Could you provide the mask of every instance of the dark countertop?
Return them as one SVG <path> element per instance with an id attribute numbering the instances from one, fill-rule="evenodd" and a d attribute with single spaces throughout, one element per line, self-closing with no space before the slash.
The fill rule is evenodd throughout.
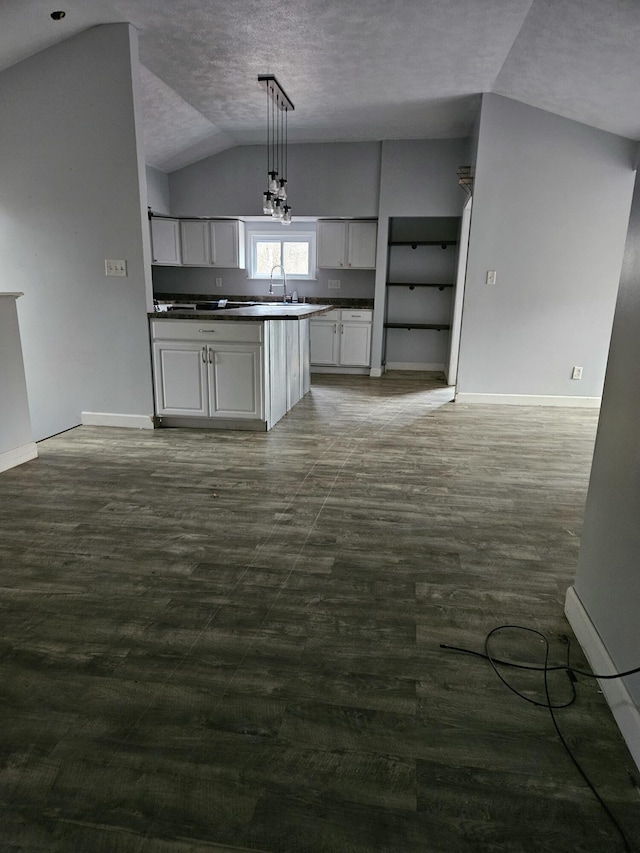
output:
<path id="1" fill-rule="evenodd" d="M 188 303 L 195 302 L 216 301 L 225 297 L 230 301 L 246 301 L 250 303 L 271 303 L 275 301 L 273 296 L 248 295 L 200 294 L 166 292 L 168 293 L 155 293 L 154 298 L 161 303 L 166 302 Z M 342 309 L 373 309 L 375 300 L 371 299 L 345 297 L 335 297 L 331 295 L 330 300 L 333 308 Z M 307 297 L 305 302 L 296 304 L 311 306 L 326 306 L 328 302 L 327 297 Z"/>
<path id="2" fill-rule="evenodd" d="M 149 318 L 154 319 L 171 320 L 175 319 L 186 320 L 194 319 L 219 320 L 250 320 L 259 321 L 277 319 L 283 319 L 296 320 L 326 313 L 335 306 L 327 304 L 287 303 L 272 304 L 248 305 L 244 307 L 228 308 L 213 310 L 179 310 L 152 312 L 148 314 Z"/>

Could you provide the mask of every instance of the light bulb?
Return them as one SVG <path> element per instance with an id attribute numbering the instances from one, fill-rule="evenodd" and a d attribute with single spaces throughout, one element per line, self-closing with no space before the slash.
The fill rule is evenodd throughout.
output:
<path id="1" fill-rule="evenodd" d="M 292 220 L 291 217 L 290 208 L 287 204 L 284 208 L 284 213 L 282 219 L 282 225 L 290 225 Z"/>
<path id="2" fill-rule="evenodd" d="M 266 215 L 271 215 L 273 210 L 273 205 L 272 196 L 271 192 L 268 191 L 263 193 L 263 213 Z"/>
<path id="3" fill-rule="evenodd" d="M 268 173 L 270 177 L 269 186 L 269 191 L 274 194 L 277 194 L 279 188 L 277 180 L 277 171 L 273 171 Z"/>
<path id="4" fill-rule="evenodd" d="M 281 205 L 280 199 L 276 198 L 274 202 L 274 207 L 272 216 L 277 219 L 282 219 L 284 213 L 282 203 Z"/>
<path id="5" fill-rule="evenodd" d="M 279 182 L 280 185 L 277 193 L 277 197 L 282 201 L 286 201 L 287 195 L 285 185 L 287 179 L 281 178 Z"/>

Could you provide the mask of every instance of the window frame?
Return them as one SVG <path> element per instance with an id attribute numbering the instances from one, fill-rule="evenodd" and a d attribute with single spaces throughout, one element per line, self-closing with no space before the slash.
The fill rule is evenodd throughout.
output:
<path id="1" fill-rule="evenodd" d="M 316 252 L 316 231 L 290 231 L 290 226 L 280 226 L 281 230 L 287 228 L 286 233 L 280 233 L 259 229 L 251 230 L 248 234 L 248 279 L 259 281 L 270 281 L 270 273 L 260 274 L 256 272 L 257 260 L 257 242 L 263 242 L 280 243 L 281 245 L 287 242 L 306 242 L 309 246 L 309 273 L 305 275 L 287 273 L 287 278 L 296 281 L 317 281 L 316 264 L 317 259 Z M 281 248 L 281 258 L 284 252 Z"/>

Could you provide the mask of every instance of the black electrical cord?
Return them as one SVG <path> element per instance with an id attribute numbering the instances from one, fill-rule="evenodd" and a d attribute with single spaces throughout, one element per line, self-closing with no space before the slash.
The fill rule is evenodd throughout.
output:
<path id="1" fill-rule="evenodd" d="M 567 637 L 567 664 L 549 666 L 550 643 L 547 637 L 537 630 L 524 626 L 508 624 L 496 627 L 487 634 L 484 641 L 484 653 L 469 649 L 441 643 L 441 648 L 460 652 L 482 658 L 488 661 L 496 674 L 505 686 L 519 697 L 534 705 L 547 708 L 557 735 L 569 757 L 620 836 L 625 848 L 625 853 L 633 853 L 631 846 L 621 826 L 590 780 L 570 748 L 559 727 L 555 713 L 556 710 L 570 706 L 576 700 L 575 681 L 576 674 L 595 679 L 612 679 L 625 677 L 640 672 L 640 667 L 636 667 L 624 672 L 606 675 L 598 675 L 573 668 L 570 664 L 570 642 Z M 523 664 L 502 660 L 493 656 L 489 648 L 490 640 L 496 633 L 506 629 L 525 631 L 540 637 L 544 644 L 545 653 L 543 666 Z M 497 666 L 504 666 L 543 673 L 546 702 L 537 701 L 525 695 L 511 685 L 498 670 Z M 548 678 L 549 672 L 566 671 L 571 682 L 572 696 L 569 701 L 559 704 L 553 704 L 550 693 Z"/>

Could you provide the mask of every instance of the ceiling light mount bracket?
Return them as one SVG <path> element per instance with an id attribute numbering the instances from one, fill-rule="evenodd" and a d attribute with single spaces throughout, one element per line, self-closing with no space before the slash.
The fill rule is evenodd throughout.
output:
<path id="1" fill-rule="evenodd" d="M 293 103 L 288 97 L 274 75 L 258 75 L 258 81 L 267 91 L 270 97 L 280 110 L 293 111 L 295 108 Z"/>

